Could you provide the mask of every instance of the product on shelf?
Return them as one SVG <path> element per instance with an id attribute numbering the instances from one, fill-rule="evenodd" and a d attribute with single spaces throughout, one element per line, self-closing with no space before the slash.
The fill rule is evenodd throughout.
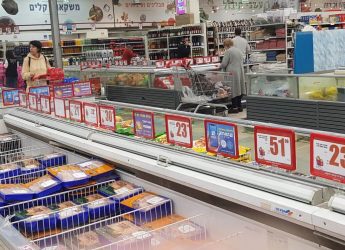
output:
<path id="1" fill-rule="evenodd" d="M 8 164 L 4 164 L 0 165 L 0 179 L 2 179 L 17 176 L 21 174 L 21 168 L 19 164 L 15 163 L 6 163 Z"/>
<path id="2" fill-rule="evenodd" d="M 166 134 L 165 134 L 158 136 L 155 140 L 155 141 L 160 143 L 163 144 L 170 144 L 167 142 L 167 138 Z"/>
<path id="3" fill-rule="evenodd" d="M 59 179 L 62 183 L 63 187 L 68 188 L 76 186 L 83 185 L 89 182 L 90 178 L 90 176 L 86 174 L 81 170 L 79 166 L 73 165 L 63 165 L 65 166 L 61 166 L 53 168 L 49 168 L 48 171 L 52 176 L 54 176 Z"/>
<path id="4" fill-rule="evenodd" d="M 140 193 L 143 192 L 143 188 L 139 187 L 134 184 L 128 182 L 126 181 L 120 180 L 112 183 L 104 187 L 102 187 L 97 191 L 101 194 L 105 196 L 111 196 L 111 199 L 115 199 L 117 201 L 122 201 Z"/>
<path id="5" fill-rule="evenodd" d="M 90 250 L 96 249 L 109 244 L 110 242 L 103 236 L 96 231 L 89 231 L 91 232 L 87 232 L 81 233 L 75 236 L 70 239 L 67 238 L 65 241 L 69 244 L 69 249 Z"/>
<path id="6" fill-rule="evenodd" d="M 62 186 L 60 181 L 49 175 L 45 175 L 25 184 L 24 185 L 35 193 L 35 198 L 38 198 L 50 195 L 61 190 Z"/>
<path id="7" fill-rule="evenodd" d="M 21 184 L 0 184 L 0 197 L 6 202 L 24 201 L 32 199 L 34 195 L 33 191 Z"/>
<path id="8" fill-rule="evenodd" d="M 200 139 L 193 141 L 193 148 L 192 148 L 195 152 L 202 153 L 206 153 L 206 144 L 205 137 L 201 137 Z"/>
<path id="9" fill-rule="evenodd" d="M 149 75 L 145 73 L 130 73 L 132 74 L 124 73 L 118 73 L 120 74 L 116 74 L 114 78 L 114 83 L 118 85 L 132 86 L 141 87 L 147 87 L 149 83 Z"/>
<path id="10" fill-rule="evenodd" d="M 172 224 L 185 220 L 185 218 L 179 215 L 173 214 L 168 216 L 167 216 L 154 221 L 149 222 L 142 225 L 143 228 L 149 231 L 153 231 L 167 226 L 168 225 Z"/>
<path id="11" fill-rule="evenodd" d="M 76 164 L 76 165 L 80 167 L 80 169 L 88 175 L 95 179 L 103 177 L 103 176 L 108 174 L 115 169 L 114 166 L 112 166 L 102 161 L 98 160 L 90 160 L 85 162 Z"/>
<path id="12" fill-rule="evenodd" d="M 65 154 L 59 153 L 51 153 L 53 154 L 48 154 L 38 158 L 39 163 L 43 166 L 47 168 L 50 167 L 65 165 L 67 162 L 67 157 Z"/>
<path id="13" fill-rule="evenodd" d="M 29 208 L 25 210 L 18 212 L 15 213 L 15 220 L 19 221 L 18 223 L 20 228 L 27 234 L 28 233 L 34 233 L 42 231 L 48 231 L 56 228 L 56 216 L 54 213 L 54 211 L 46 207 L 42 206 L 34 206 L 36 207 Z"/>
<path id="14" fill-rule="evenodd" d="M 36 172 L 44 169 L 44 167 L 35 159 L 25 159 L 21 161 L 21 165 L 22 165 L 21 169 L 21 173 L 23 174 Z"/>

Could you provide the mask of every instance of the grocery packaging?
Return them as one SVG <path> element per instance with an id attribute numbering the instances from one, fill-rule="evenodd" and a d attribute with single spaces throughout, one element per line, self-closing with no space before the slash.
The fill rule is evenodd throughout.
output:
<path id="1" fill-rule="evenodd" d="M 44 168 L 37 160 L 33 159 L 23 159 L 20 164 L 22 165 L 21 170 L 21 174 L 24 174 L 37 172 L 43 170 Z"/>
<path id="2" fill-rule="evenodd" d="M 99 194 L 93 194 L 88 196 L 76 199 L 73 202 L 79 205 L 84 204 L 89 214 L 90 219 L 93 220 L 107 216 L 116 215 L 119 210 L 120 206 L 119 205 L 116 201 L 110 199 Z"/>
<path id="3" fill-rule="evenodd" d="M 82 233 L 80 234 L 75 236 L 70 239 L 66 239 L 67 244 L 71 245 L 68 249 L 90 250 L 92 250 L 110 244 L 110 243 L 105 237 L 101 235 L 96 231 L 91 231 L 89 232 Z"/>
<path id="4" fill-rule="evenodd" d="M 49 206 L 49 208 L 50 208 L 55 211 L 60 211 L 56 213 L 57 222 L 57 226 L 62 229 L 75 228 L 75 226 L 82 225 L 88 222 L 89 217 L 89 213 L 88 212 L 83 206 L 79 206 L 73 202 L 71 201 L 67 201 L 62 203 Z"/>
<path id="5" fill-rule="evenodd" d="M 208 152 L 206 150 L 206 144 L 205 137 L 201 137 L 200 139 L 193 141 L 193 151 L 200 153 L 204 153 Z"/>
<path id="6" fill-rule="evenodd" d="M 143 188 L 137 186 L 128 182 L 120 180 L 121 181 L 116 181 L 104 187 L 102 187 L 97 191 L 101 194 L 107 197 L 111 196 L 111 199 L 113 199 L 117 201 L 121 201 L 129 198 L 143 192 Z"/>
<path id="7" fill-rule="evenodd" d="M 39 163 L 46 168 L 49 167 L 59 166 L 64 165 L 67 163 L 67 158 L 65 154 L 59 153 L 51 153 L 53 154 L 48 154 L 44 156 L 38 158 Z"/>
<path id="8" fill-rule="evenodd" d="M 59 179 L 62 183 L 63 187 L 68 188 L 83 185 L 89 182 L 90 178 L 90 176 L 85 173 L 81 170 L 79 166 L 73 165 L 63 165 L 65 166 L 61 166 L 53 168 L 49 168 L 48 171 L 51 175 Z"/>
<path id="9" fill-rule="evenodd" d="M 24 185 L 35 193 L 34 197 L 37 198 L 43 197 L 52 194 L 61 190 L 62 186 L 61 182 L 57 179 L 49 175 L 45 175 L 45 176 L 40 177 Z"/>
<path id="10" fill-rule="evenodd" d="M 149 232 L 147 232 L 141 228 L 131 222 L 127 221 L 122 221 L 112 224 L 111 224 L 99 229 L 98 232 L 100 234 L 110 241 L 114 247 L 114 249 L 132 249 L 136 246 L 140 246 L 140 249 L 148 249 L 152 236 Z"/>
<path id="11" fill-rule="evenodd" d="M 34 233 L 42 231 L 48 231 L 56 228 L 56 216 L 53 210 L 43 206 L 35 206 L 22 211 L 18 212 L 15 213 L 15 220 L 20 221 L 18 222 L 19 228 L 20 228 L 26 233 Z"/>
<path id="12" fill-rule="evenodd" d="M 92 178 L 94 179 L 101 178 L 101 177 L 106 175 L 110 172 L 114 170 L 114 167 L 102 161 L 98 160 L 90 160 L 85 162 L 77 164 L 83 172 L 84 172 Z"/>
<path id="13" fill-rule="evenodd" d="M 120 176 L 114 171 L 107 173 L 106 175 L 98 176 L 96 180 L 94 180 L 98 183 L 100 183 L 108 181 L 113 180 L 117 181 L 120 180 Z"/>
<path id="14" fill-rule="evenodd" d="M 2 179 L 16 176 L 20 175 L 21 171 L 21 169 L 19 165 L 15 163 L 7 163 L 9 164 L 4 164 L 0 165 L 0 179 Z"/>
<path id="15" fill-rule="evenodd" d="M 135 223 L 140 225 L 140 224 L 153 221 L 171 214 L 172 210 L 172 202 L 170 199 L 148 192 L 144 192 L 121 202 L 122 208 L 125 212 L 129 212 L 136 211 L 133 212 L 134 218 L 133 218 Z"/>
<path id="16" fill-rule="evenodd" d="M 0 184 L 0 197 L 6 202 L 25 201 L 30 200 L 32 199 L 34 195 L 33 191 L 25 187 L 24 185 L 20 184 Z"/>

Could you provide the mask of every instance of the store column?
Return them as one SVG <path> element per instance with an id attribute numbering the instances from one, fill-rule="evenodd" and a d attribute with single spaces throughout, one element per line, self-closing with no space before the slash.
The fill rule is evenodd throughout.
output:
<path id="1" fill-rule="evenodd" d="M 49 8 L 51 25 L 52 35 L 53 44 L 54 62 L 55 62 L 54 66 L 57 67 L 61 68 L 63 67 L 62 60 L 62 53 L 60 45 L 60 33 L 59 22 L 58 11 L 57 0 L 49 0 Z"/>
<path id="2" fill-rule="evenodd" d="M 194 23 L 196 24 L 200 23 L 200 15 L 199 10 L 200 12 L 199 0 L 188 0 L 190 1 L 186 0 L 188 1 L 188 13 L 193 13 L 194 15 Z"/>

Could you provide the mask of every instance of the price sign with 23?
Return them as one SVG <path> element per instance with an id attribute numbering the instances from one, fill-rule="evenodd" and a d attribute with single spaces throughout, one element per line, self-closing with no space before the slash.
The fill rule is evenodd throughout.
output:
<path id="1" fill-rule="evenodd" d="M 114 130 L 115 130 L 115 108 L 111 106 L 102 106 L 104 105 L 100 106 L 99 105 L 100 123 L 100 127 L 105 129 Z"/>
<path id="2" fill-rule="evenodd" d="M 256 162 L 266 165 L 273 166 L 281 168 L 288 170 L 296 170 L 295 138 L 295 133 L 291 130 L 256 126 L 254 130 L 255 146 L 255 156 Z"/>
<path id="3" fill-rule="evenodd" d="M 98 105 L 94 104 L 86 103 L 84 103 L 84 108 L 83 112 L 84 116 L 84 122 L 89 125 L 96 126 L 98 126 Z"/>
<path id="4" fill-rule="evenodd" d="M 70 119 L 74 121 L 81 122 L 82 122 L 82 102 L 76 101 L 69 101 L 69 109 Z"/>
<path id="5" fill-rule="evenodd" d="M 166 126 L 167 140 L 169 143 L 177 145 L 191 148 L 192 146 L 192 130 L 191 119 L 187 117 L 178 116 L 170 115 L 166 115 L 165 118 Z"/>
<path id="6" fill-rule="evenodd" d="M 345 183 L 345 138 L 338 137 L 319 134 L 311 134 L 310 143 L 310 171 L 312 175 L 313 175 L 340 182 Z"/>

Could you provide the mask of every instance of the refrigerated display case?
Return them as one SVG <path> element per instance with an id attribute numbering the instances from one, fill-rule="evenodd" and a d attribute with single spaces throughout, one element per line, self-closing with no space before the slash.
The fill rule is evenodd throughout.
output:
<path id="1" fill-rule="evenodd" d="M 342 122 L 345 117 L 344 109 L 345 105 L 344 91 L 345 89 L 345 76 L 331 73 L 324 73 L 322 74 L 248 74 L 247 118 L 251 120 L 276 123 L 287 125 L 344 133 L 345 131 Z"/>
<path id="2" fill-rule="evenodd" d="M 173 249 L 171 243 L 178 247 L 181 237 L 176 237 L 176 232 L 183 231 L 182 244 L 185 248 L 206 249 L 292 249 L 341 249 L 344 239 L 345 218 L 343 206 L 345 185 L 310 175 L 308 154 L 309 136 L 313 131 L 289 127 L 296 132 L 296 155 L 297 167 L 296 171 L 286 171 L 280 168 L 258 165 L 250 159 L 255 159 L 253 132 L 253 125 L 269 126 L 273 129 L 275 125 L 217 117 L 107 101 L 95 101 L 95 104 L 112 106 L 116 109 L 117 131 L 88 126 L 83 123 L 62 119 L 20 108 L 15 108 L 6 112 L 3 120 L 8 129 L 22 137 L 40 139 L 58 148 L 82 154 L 82 158 L 76 158 L 68 163 L 76 163 L 94 157 L 116 164 L 116 172 L 121 178 L 172 201 L 171 211 L 184 217 L 188 225 L 176 230 L 173 225 L 146 232 L 140 241 L 158 235 L 158 241 L 177 238 L 178 242 L 167 242 L 166 249 Z M 95 221 L 90 224 L 74 225 L 67 232 L 63 231 L 55 235 L 49 235 L 29 240 L 24 237 L 15 229 L 18 222 L 7 221 L 8 226 L 5 231 L 1 226 L 0 231 L 1 239 L 6 246 L 34 243 L 42 248 L 51 246 L 59 240 L 61 248 L 73 245 L 73 249 L 84 249 L 78 242 L 79 237 L 93 236 L 83 234 L 93 230 L 97 236 L 108 226 L 125 219 L 131 221 L 138 211 L 127 211 L 125 215 L 107 217 L 100 221 Z M 212 153 L 205 150 L 205 120 L 215 122 L 237 124 L 239 152 L 237 156 L 230 156 L 217 150 Z M 193 133 L 190 148 L 176 143 L 166 133 L 166 122 L 174 116 L 181 116 L 189 120 Z M 146 139 L 136 133 L 137 126 L 133 123 L 133 111 L 153 112 L 155 128 L 153 139 Z M 66 193 L 82 195 L 109 185 L 109 180 L 81 188 L 76 191 L 72 190 Z M 146 243 L 138 241 L 137 234 L 125 241 L 134 249 L 146 249 Z M 106 237 L 104 242 L 105 248 L 120 247 L 119 242 L 108 242 Z M 22 202 L 22 207 L 31 207 L 35 201 Z M 58 199 L 59 194 L 54 194 L 50 199 L 42 198 L 47 202 Z M 21 206 L 9 205 L 8 210 L 17 209 Z M 191 237 L 187 237 L 191 231 L 195 232 Z M 21 238 L 14 242 L 13 237 Z M 134 224 L 141 227 L 141 223 Z M 150 218 L 145 216 L 140 219 Z"/>

